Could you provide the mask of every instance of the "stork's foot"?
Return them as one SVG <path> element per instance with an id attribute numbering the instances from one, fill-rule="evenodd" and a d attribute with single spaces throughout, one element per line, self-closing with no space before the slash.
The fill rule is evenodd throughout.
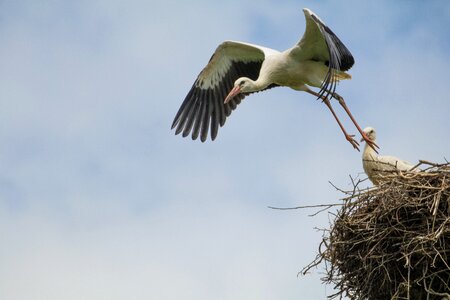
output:
<path id="1" fill-rule="evenodd" d="M 345 136 L 347 140 L 356 150 L 360 151 L 359 148 L 359 143 L 354 139 L 354 135 L 345 134 Z"/>
<path id="2" fill-rule="evenodd" d="M 363 132 L 365 131 L 361 132 L 362 136 L 362 140 L 363 140 L 378 154 L 377 148 L 378 150 L 379 148 L 379 147 L 376 143 L 369 139 L 369 138 L 365 132 Z"/>

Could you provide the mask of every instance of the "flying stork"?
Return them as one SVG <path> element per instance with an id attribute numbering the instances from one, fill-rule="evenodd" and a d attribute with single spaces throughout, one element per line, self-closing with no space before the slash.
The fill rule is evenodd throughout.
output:
<path id="1" fill-rule="evenodd" d="M 353 135 L 348 134 L 331 106 L 329 98 L 335 98 L 344 109 L 368 145 L 374 149 L 378 147 L 361 129 L 349 110 L 343 98 L 335 92 L 337 81 L 352 78 L 346 71 L 353 66 L 354 60 L 353 56 L 341 41 L 321 19 L 309 9 L 303 9 L 306 20 L 306 28 L 302 39 L 293 47 L 282 52 L 268 48 L 243 42 L 226 41 L 218 46 L 205 68 L 201 71 L 178 111 L 172 124 L 172 129 L 176 128 L 176 134 L 182 133 L 183 138 L 191 134 L 193 141 L 199 137 L 202 142 L 206 141 L 209 130 L 212 141 L 216 138 L 219 128 L 225 124 L 226 119 L 246 95 L 278 86 L 286 86 L 295 90 L 307 92 L 322 100 L 330 110 L 348 141 L 359 151 L 358 144 Z M 308 86 L 320 88 L 318 92 L 311 90 Z"/>

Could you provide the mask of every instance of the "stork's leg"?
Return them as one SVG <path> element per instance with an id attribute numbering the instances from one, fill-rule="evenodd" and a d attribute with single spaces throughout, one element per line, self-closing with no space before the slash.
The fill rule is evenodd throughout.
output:
<path id="1" fill-rule="evenodd" d="M 379 148 L 379 146 L 368 138 L 368 137 L 363 131 L 352 115 L 343 98 L 343 97 L 338 94 L 333 92 L 331 97 L 335 98 L 344 109 L 352 121 L 366 143 L 377 153 L 379 152 L 375 148 Z"/>
<path id="2" fill-rule="evenodd" d="M 340 121 L 334 110 L 331 105 L 330 101 L 327 97 L 321 96 L 317 93 L 309 89 L 305 91 L 317 97 L 322 99 L 323 103 L 327 106 L 333 115 L 338 124 L 346 138 L 351 144 L 353 147 L 359 151 L 359 143 L 354 139 L 354 135 L 349 135 Z"/>

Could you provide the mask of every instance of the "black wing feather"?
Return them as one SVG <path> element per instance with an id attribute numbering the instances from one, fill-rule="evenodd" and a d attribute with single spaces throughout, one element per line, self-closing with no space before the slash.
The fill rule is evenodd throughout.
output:
<path id="1" fill-rule="evenodd" d="M 217 136 L 219 124 L 220 124 L 221 114 L 221 110 L 219 100 L 221 98 L 218 98 L 214 99 L 213 104 L 214 105 L 211 112 L 211 136 Z M 220 94 L 220 89 L 219 87 L 215 87 L 215 94 L 216 92 L 219 96 Z"/>
<path id="2" fill-rule="evenodd" d="M 336 70 L 343 71 L 347 71 L 352 67 L 354 63 L 354 59 L 351 53 L 330 28 L 320 21 L 321 20 L 314 15 L 311 16 L 317 25 L 326 43 L 328 50 L 329 55 L 328 66 L 328 71 L 326 76 L 321 86 L 319 93 L 319 97 L 327 97 L 331 94 L 332 96 L 335 92 L 337 83 L 334 79 Z"/>
<path id="3" fill-rule="evenodd" d="M 195 122 L 194 125 L 192 132 L 192 138 L 195 139 L 199 136 L 201 126 L 201 122 L 203 118 L 196 118 L 194 122 Z M 196 114 L 200 114 L 200 116 L 204 116 L 206 111 L 206 101 L 200 101 L 200 106 Z"/>
<path id="4" fill-rule="evenodd" d="M 206 141 L 208 135 L 208 131 L 210 124 L 210 119 L 212 116 L 212 111 L 210 108 L 212 101 L 204 101 L 203 103 L 205 107 L 204 115 L 199 117 L 203 118 L 202 119 L 201 137 L 201 141 L 204 142 Z M 208 95 L 208 99 L 211 99 L 210 96 L 212 90 L 209 90 L 207 94 Z"/>
<path id="5" fill-rule="evenodd" d="M 172 124 L 172 129 L 176 127 L 176 134 L 183 132 L 183 137 L 188 136 L 192 131 L 192 139 L 197 139 L 199 135 L 202 142 L 207 139 L 209 128 L 212 141 L 216 138 L 219 126 L 222 127 L 225 123 L 226 119 L 238 105 L 246 95 L 240 94 L 226 104 L 224 104 L 225 97 L 232 88 L 235 81 L 239 78 L 244 76 L 255 80 L 258 78 L 261 65 L 263 60 L 259 61 L 251 61 L 247 62 L 237 61 L 232 61 L 229 68 L 219 84 L 213 87 L 205 88 L 201 88 L 202 83 L 199 76 L 184 100 L 176 115 Z"/>
<path id="6" fill-rule="evenodd" d="M 185 120 L 181 119 L 181 123 L 185 123 L 183 132 L 182 136 L 184 137 L 188 136 L 194 124 L 196 114 L 197 115 L 199 111 L 199 109 L 200 99 L 196 97 L 191 106 L 186 116 L 185 115 Z M 194 91 L 194 96 L 198 95 L 197 91 Z"/>

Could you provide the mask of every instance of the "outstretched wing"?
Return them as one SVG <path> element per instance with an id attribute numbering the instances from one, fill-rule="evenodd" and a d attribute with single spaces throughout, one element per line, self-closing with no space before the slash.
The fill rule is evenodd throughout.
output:
<path id="1" fill-rule="evenodd" d="M 183 138 L 187 136 L 192 132 L 192 139 L 196 140 L 199 135 L 202 142 L 206 141 L 209 131 L 213 141 L 216 137 L 218 132 L 218 128 L 225 124 L 226 119 L 246 95 L 240 94 L 235 97 L 226 104 L 224 104 L 224 100 L 236 80 L 241 77 L 247 77 L 253 80 L 258 78 L 262 63 L 267 55 L 277 51 L 267 48 L 240 42 L 226 41 L 219 45 L 206 66 L 198 76 L 191 89 L 184 100 L 176 115 L 172 124 L 172 129 L 176 127 L 176 134 L 182 133 Z"/>
<path id="2" fill-rule="evenodd" d="M 310 10 L 305 8 L 304 11 L 306 22 L 306 27 L 304 35 L 297 45 L 292 49 L 291 54 L 295 56 L 297 60 L 310 60 L 322 62 L 328 67 L 327 75 L 322 83 L 319 95 L 328 97 L 329 94 L 333 94 L 336 88 L 336 84 L 335 75 L 336 71 L 347 71 L 354 65 L 354 58 L 348 49 L 324 22 Z"/>

